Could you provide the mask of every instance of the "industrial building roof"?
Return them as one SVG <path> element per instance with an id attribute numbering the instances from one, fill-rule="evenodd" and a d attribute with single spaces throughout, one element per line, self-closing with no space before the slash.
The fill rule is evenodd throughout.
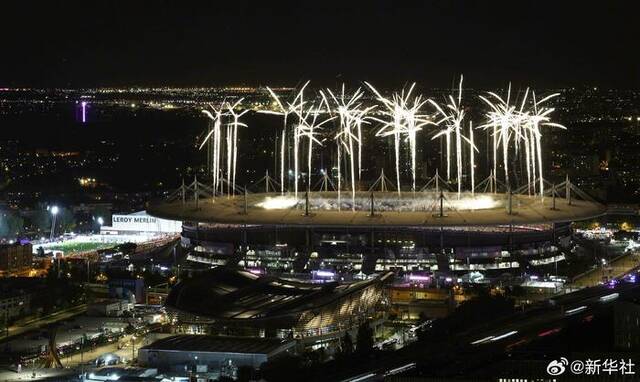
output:
<path id="1" fill-rule="evenodd" d="M 272 338 L 239 337 L 223 336 L 195 335 L 176 335 L 156 341 L 149 345 L 143 347 L 142 349 L 154 351 L 176 351 L 199 352 L 224 353 L 265 354 L 270 354 L 284 347 L 287 348 L 294 345 L 294 341 L 288 341 Z"/>

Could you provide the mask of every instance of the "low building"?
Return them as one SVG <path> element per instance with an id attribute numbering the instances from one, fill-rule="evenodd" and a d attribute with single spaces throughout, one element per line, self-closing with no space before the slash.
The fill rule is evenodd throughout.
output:
<path id="1" fill-rule="evenodd" d="M 34 298 L 42 295 L 47 292 L 46 287 L 42 281 L 42 279 L 25 277 L 11 277 L 9 278 L 0 278 L 0 322 L 5 318 L 9 320 L 18 319 L 26 316 L 34 312 L 38 307 L 34 305 Z"/>
<path id="2" fill-rule="evenodd" d="M 201 372 L 214 372 L 230 366 L 234 367 L 247 366 L 257 369 L 264 363 L 276 357 L 293 352 L 296 345 L 295 341 L 278 339 L 197 335 L 178 335 L 161 339 L 139 349 L 138 356 L 138 363 L 145 367 L 153 367 L 165 370 L 181 370 L 192 369 Z"/>
<path id="3" fill-rule="evenodd" d="M 32 295 L 23 291 L 13 291 L 9 293 L 4 293 L 0 292 L 0 316 L 9 320 L 22 317 L 31 312 L 31 299 Z"/>
<path id="4" fill-rule="evenodd" d="M 131 301 L 127 300 L 106 300 L 89 304 L 87 310 L 87 314 L 95 316 L 114 317 L 119 317 L 125 315 L 125 312 L 133 312 L 134 305 Z"/>
<path id="5" fill-rule="evenodd" d="M 393 312 L 402 320 L 417 320 L 423 317 L 430 318 L 440 318 L 448 316 L 457 306 L 452 289 L 435 288 L 431 288 L 409 285 L 394 285 L 388 288 L 388 293 Z"/>
<path id="6" fill-rule="evenodd" d="M 19 270 L 30 267 L 32 263 L 32 245 L 29 243 L 26 244 L 16 243 L 14 244 L 4 244 L 0 245 L 0 271 L 12 271 Z"/>
<path id="7" fill-rule="evenodd" d="M 135 301 L 137 303 L 145 303 L 145 293 L 144 280 L 141 278 L 133 278 L 131 279 L 113 279 L 108 281 L 107 286 L 108 284 L 109 296 L 112 298 L 123 299 L 127 299 L 131 301 Z"/>

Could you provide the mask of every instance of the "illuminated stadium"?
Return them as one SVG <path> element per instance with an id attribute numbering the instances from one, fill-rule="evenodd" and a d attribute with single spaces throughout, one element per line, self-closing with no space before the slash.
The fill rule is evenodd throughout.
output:
<path id="1" fill-rule="evenodd" d="M 375 316 L 377 305 L 383 303 L 382 285 L 392 276 L 388 272 L 365 280 L 347 283 L 329 282 L 317 283 L 303 282 L 268 276 L 261 277 L 250 272 L 230 269 L 226 267 L 220 267 L 182 281 L 173 288 L 167 299 L 167 308 L 184 324 L 206 325 L 223 334 L 235 334 L 287 338 L 303 338 L 333 335 L 355 327 L 361 322 Z"/>
<path id="2" fill-rule="evenodd" d="M 547 197 L 543 198 L 525 195 L 482 194 L 470 201 L 480 200 L 482 208 L 458 209 L 447 201 L 456 195 L 427 193 L 417 202 L 412 195 L 398 198 L 397 194 L 376 192 L 360 196 L 369 203 L 369 208 L 339 210 L 325 207 L 332 196 L 320 191 L 294 203 L 265 209 L 264 204 L 281 197 L 275 194 L 250 194 L 243 196 L 159 203 L 149 206 L 149 212 L 156 216 L 183 221 L 183 244 L 193 248 L 191 260 L 217 265 L 235 262 L 245 266 L 300 272 L 323 268 L 321 262 L 333 269 L 349 269 L 367 273 L 392 269 L 449 270 L 466 271 L 488 269 L 517 268 L 496 262 L 506 251 L 527 253 L 540 260 L 553 254 L 553 243 L 570 236 L 570 222 L 596 217 L 604 213 L 604 206 L 589 200 Z M 437 255 L 447 252 L 463 264 L 443 264 Z M 474 268 L 473 263 L 488 265 Z"/>
<path id="3" fill-rule="evenodd" d="M 558 94 L 538 98 L 528 89 L 518 101 L 508 88 L 505 98 L 492 92 L 478 98 L 486 108 L 477 124 L 462 103 L 462 77 L 456 95 L 445 98 L 443 105 L 415 93 L 414 86 L 386 97 L 367 82 L 368 99 L 360 88 L 353 92 L 325 89 L 311 93 L 307 83 L 286 101 L 267 88 L 273 100 L 271 108 L 260 112 L 281 116 L 284 121 L 273 142 L 274 178 L 267 174 L 245 188 L 238 186 L 239 129 L 248 128 L 240 119 L 248 110 L 241 107 L 242 100 L 213 105 L 202 112 L 210 119 L 210 127 L 199 148 L 207 147 L 207 174 L 169 193 L 166 199 L 148 205 L 148 212 L 154 216 L 183 222 L 182 245 L 191 249 L 189 260 L 210 265 L 238 264 L 245 267 L 278 272 L 301 273 L 325 269 L 367 274 L 389 270 L 415 270 L 455 272 L 506 270 L 561 261 L 557 248 L 569 242 L 572 222 L 597 217 L 606 209 L 572 184 L 569 178 L 555 184 L 544 177 L 543 130 L 547 128 L 565 128 L 549 119 L 554 109 L 546 104 Z M 438 150 L 441 160 L 432 177 L 426 176 L 424 156 Z M 264 163 L 253 163 L 252 173 Z"/>
<path id="4" fill-rule="evenodd" d="M 338 210 L 335 193 L 316 192 L 301 198 L 260 193 L 228 198 L 200 199 L 197 203 L 193 201 L 183 202 L 178 201 L 152 204 L 150 210 L 152 214 L 177 220 L 244 227 L 250 230 L 257 226 L 310 227 L 429 227 L 535 225 L 569 222 L 591 218 L 603 214 L 603 205 L 588 200 L 556 201 L 548 197 L 543 198 L 523 195 L 483 194 L 451 200 L 449 194 L 420 193 L 416 196 L 410 195 L 399 197 L 394 193 L 373 192 L 357 196 L 355 209 L 346 203 Z"/>

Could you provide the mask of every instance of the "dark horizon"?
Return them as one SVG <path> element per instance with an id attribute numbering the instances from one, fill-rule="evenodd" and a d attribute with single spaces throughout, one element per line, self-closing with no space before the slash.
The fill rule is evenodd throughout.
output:
<path id="1" fill-rule="evenodd" d="M 123 2 L 26 2 L 5 4 L 4 21 L 0 29 L 4 39 L 4 55 L 0 68 L 0 87 L 33 87 L 190 86 L 258 85 L 291 86 L 308 79 L 320 86 L 332 86 L 344 82 L 350 87 L 367 80 L 382 86 L 399 86 L 416 80 L 423 88 L 450 87 L 460 74 L 465 74 L 465 88 L 503 87 L 510 81 L 517 87 L 531 86 L 539 88 L 595 86 L 607 88 L 636 89 L 640 83 L 634 27 L 638 6 L 632 1 L 584 2 L 561 2 L 544 1 L 494 2 L 470 1 L 396 2 L 380 1 L 318 4 L 277 2 L 251 2 L 242 0 L 227 4 L 175 4 L 162 0 L 153 5 Z"/>

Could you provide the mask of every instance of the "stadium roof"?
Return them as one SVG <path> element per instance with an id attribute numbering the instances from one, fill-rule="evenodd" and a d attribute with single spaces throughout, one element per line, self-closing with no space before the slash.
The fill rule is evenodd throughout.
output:
<path id="1" fill-rule="evenodd" d="M 187 201 L 184 205 L 181 201 L 153 203 L 146 208 L 150 215 L 166 219 L 186 221 L 241 225 L 307 226 L 366 227 L 376 226 L 417 227 L 463 226 L 557 223 L 577 221 L 598 217 L 606 212 L 605 206 L 593 201 L 573 199 L 569 205 L 564 199 L 556 198 L 556 209 L 550 209 L 553 202 L 550 197 L 541 198 L 527 195 L 514 194 L 512 204 L 513 214 L 508 214 L 504 205 L 505 194 L 487 194 L 502 201 L 502 205 L 494 208 L 467 210 L 445 210 L 446 217 L 439 217 L 435 210 L 421 211 L 382 211 L 376 208 L 374 216 L 370 216 L 370 210 L 330 210 L 312 209 L 308 217 L 304 215 L 304 210 L 299 208 L 266 209 L 255 206 L 268 195 L 264 194 L 249 194 L 247 198 L 247 214 L 244 213 L 245 200 L 243 196 L 237 196 L 233 198 L 219 197 L 214 200 L 201 198 L 196 208 L 195 201 Z"/>
<path id="2" fill-rule="evenodd" d="M 342 284 L 335 282 L 321 283 L 298 282 L 269 276 L 259 277 L 249 272 L 219 267 L 182 281 L 172 289 L 166 301 L 167 307 L 203 318 L 208 318 L 229 323 L 235 322 L 279 320 L 281 324 L 288 325 L 295 323 L 300 315 L 307 311 L 330 305 L 353 293 L 388 279 L 392 274 L 388 272 L 367 280 Z"/>

